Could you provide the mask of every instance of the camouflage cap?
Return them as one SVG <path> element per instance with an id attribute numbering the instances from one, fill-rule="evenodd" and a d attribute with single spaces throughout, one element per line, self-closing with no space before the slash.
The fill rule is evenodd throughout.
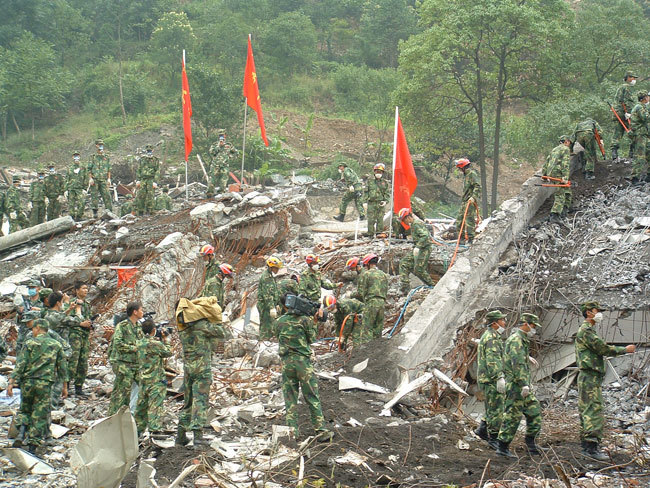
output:
<path id="1" fill-rule="evenodd" d="M 45 172 L 45 166 L 42 164 L 38 166 L 37 171 L 38 174 L 44 174 Z"/>
<path id="2" fill-rule="evenodd" d="M 72 155 L 74 156 L 76 155 L 80 155 L 80 152 L 78 150 L 74 150 L 76 151 L 73 151 Z"/>
<path id="3" fill-rule="evenodd" d="M 40 312 L 35 310 L 31 310 L 24 312 L 22 315 L 22 321 L 24 322 L 28 322 L 32 320 L 39 319 L 40 317 Z"/>
<path id="4" fill-rule="evenodd" d="M 44 330 L 49 330 L 49 322 L 45 319 L 41 318 L 34 320 L 33 327 L 38 327 Z"/>
<path id="5" fill-rule="evenodd" d="M 102 144 L 103 146 L 104 142 L 103 139 L 98 139 L 95 141 L 95 145 L 99 145 Z"/>
<path id="6" fill-rule="evenodd" d="M 648 94 L 645 90 L 637 92 L 637 97 L 639 101 L 648 96 Z"/>
<path id="7" fill-rule="evenodd" d="M 339 167 L 344 166 L 342 167 L 347 167 L 347 163 L 345 162 L 340 162 L 336 165 Z"/>
<path id="8" fill-rule="evenodd" d="M 153 150 L 153 146 L 152 144 L 148 144 L 145 146 L 145 150 Z"/>
<path id="9" fill-rule="evenodd" d="M 50 288 L 42 288 L 39 292 L 39 297 L 41 300 L 42 301 L 46 299 L 49 295 L 53 293 L 53 290 Z"/>
<path id="10" fill-rule="evenodd" d="M 27 283 L 27 287 L 35 288 L 36 287 L 41 287 L 42 285 L 40 281 L 36 279 L 32 279 Z"/>
<path id="11" fill-rule="evenodd" d="M 48 168 L 52 168 L 55 167 L 55 162 L 51 161 L 49 162 L 48 162 L 47 166 Z"/>
<path id="12" fill-rule="evenodd" d="M 486 316 L 486 320 L 490 323 L 494 322 L 502 318 L 503 318 L 507 317 L 499 310 L 491 310 Z"/>
<path id="13" fill-rule="evenodd" d="M 164 193 L 168 193 L 169 191 L 169 187 L 167 186 L 163 186 L 162 188 L 162 192 Z"/>
<path id="14" fill-rule="evenodd" d="M 535 325 L 536 327 L 540 327 L 541 325 L 539 321 L 539 317 L 537 315 L 530 313 L 523 313 L 521 317 L 521 321 L 527 323 Z"/>
<path id="15" fill-rule="evenodd" d="M 15 182 L 19 182 L 21 181 L 21 177 L 19 175 L 15 174 L 12 177 L 12 181 Z"/>
<path id="16" fill-rule="evenodd" d="M 581 306 L 581 312 L 584 313 L 588 310 L 594 309 L 595 308 L 599 310 L 606 310 L 600 306 L 599 302 L 595 301 L 586 301 L 588 302 L 584 302 Z"/>
<path id="17" fill-rule="evenodd" d="M 559 143 L 560 141 L 561 143 L 567 140 L 570 140 L 570 136 L 569 136 L 565 134 L 563 135 L 561 135 L 559 139 Z"/>
<path id="18" fill-rule="evenodd" d="M 638 78 L 638 74 L 630 70 L 629 70 L 625 73 L 625 77 L 628 78 L 632 77 L 633 78 Z"/>

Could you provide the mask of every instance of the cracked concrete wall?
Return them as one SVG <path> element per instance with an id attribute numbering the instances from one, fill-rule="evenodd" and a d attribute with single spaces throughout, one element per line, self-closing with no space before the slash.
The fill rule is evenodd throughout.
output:
<path id="1" fill-rule="evenodd" d="M 441 357 L 452 348 L 458 326 L 462 326 L 464 322 L 460 320 L 480 291 L 483 283 L 488 280 L 496 268 L 501 255 L 522 230 L 526 228 L 530 220 L 537 212 L 546 199 L 553 194 L 553 188 L 534 186 L 540 180 L 533 177 L 525 182 L 519 195 L 502 203 L 487 227 L 475 241 L 469 251 L 458 257 L 455 263 L 439 281 L 404 327 L 398 336 L 391 340 L 391 351 L 388 357 L 388 363 L 408 369 L 413 369 L 433 357 Z M 399 380 L 399 371 L 395 367 L 391 375 L 391 381 L 395 386 Z"/>

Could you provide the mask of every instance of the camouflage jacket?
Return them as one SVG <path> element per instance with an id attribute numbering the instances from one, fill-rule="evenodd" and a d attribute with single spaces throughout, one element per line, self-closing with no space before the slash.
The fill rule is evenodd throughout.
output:
<path id="1" fill-rule="evenodd" d="M 206 265 L 205 278 L 205 282 L 209 281 L 211 278 L 216 277 L 220 270 L 219 267 L 220 263 L 214 258 L 212 258 Z"/>
<path id="2" fill-rule="evenodd" d="M 630 123 L 630 128 L 634 135 L 645 136 L 649 136 L 649 129 L 648 125 L 650 118 L 650 113 L 647 106 L 640 103 L 637 103 L 632 110 L 631 114 Z"/>
<path id="3" fill-rule="evenodd" d="M 20 190 L 13 186 L 7 189 L 5 201 L 5 213 L 8 215 L 13 212 L 17 213 L 22 211 L 22 205 L 20 197 Z"/>
<path id="4" fill-rule="evenodd" d="M 44 180 L 38 179 L 31 183 L 29 191 L 29 198 L 32 203 L 38 202 L 44 202 L 46 197 L 45 192 L 45 184 Z"/>
<path id="5" fill-rule="evenodd" d="M 45 177 L 44 182 L 45 189 L 44 187 L 45 194 L 50 200 L 55 199 L 63 194 L 65 189 L 64 186 L 64 179 L 63 175 L 58 173 L 49 174 Z"/>
<path id="6" fill-rule="evenodd" d="M 341 181 L 345 183 L 346 187 L 353 186 L 355 192 L 362 192 L 362 184 L 360 179 L 356 173 L 351 169 L 346 167 L 341 177 Z"/>
<path id="7" fill-rule="evenodd" d="M 575 341 L 576 360 L 578 368 L 582 371 L 603 376 L 605 372 L 604 356 L 616 356 L 625 354 L 625 347 L 608 345 L 596 332 L 590 322 L 585 320 L 581 325 L 577 333 Z"/>
<path id="8" fill-rule="evenodd" d="M 213 296 L 217 297 L 218 302 L 222 309 L 225 307 L 224 299 L 225 297 L 225 291 L 223 281 L 221 277 L 218 275 L 207 280 L 202 291 L 201 296 L 205 297 L 208 296 Z"/>
<path id="9" fill-rule="evenodd" d="M 67 191 L 74 190 L 86 190 L 88 185 L 88 173 L 86 169 L 82 167 L 77 164 L 73 164 L 69 169 L 66 174 L 66 180 L 65 187 Z"/>
<path id="10" fill-rule="evenodd" d="M 66 371 L 65 360 L 62 346 L 53 338 L 47 334 L 41 334 L 37 337 L 34 337 L 27 340 L 18 359 L 16 367 L 11 376 L 20 384 L 26 380 L 39 380 L 51 382 L 66 380 Z"/>
<path id="11" fill-rule="evenodd" d="M 374 202 L 378 203 L 384 201 L 388 202 L 390 199 L 390 188 L 389 181 L 382 178 L 377 180 L 373 175 L 368 179 L 367 184 L 366 194 L 368 202 Z"/>
<path id="12" fill-rule="evenodd" d="M 203 319 L 192 323 L 184 329 L 179 331 L 179 335 L 183 349 L 183 356 L 185 375 L 204 374 L 210 374 L 212 352 L 211 343 L 211 339 L 215 337 L 213 324 Z"/>
<path id="13" fill-rule="evenodd" d="M 5 361 L 3 360 L 7 357 L 9 350 L 9 349 L 5 340 L 4 337 L 0 336 L 0 362 Z"/>
<path id="14" fill-rule="evenodd" d="M 505 342 L 503 357 L 503 363 L 506 382 L 517 384 L 521 387 L 531 385 L 531 378 L 529 364 L 529 340 L 527 334 L 518 327 L 508 338 Z"/>
<path id="15" fill-rule="evenodd" d="M 63 363 L 61 376 L 58 381 L 68 382 L 70 379 L 68 364 L 68 360 L 72 355 L 72 348 L 67 340 L 54 330 L 48 329 L 47 335 L 56 341 L 61 345 L 63 352 Z"/>
<path id="16" fill-rule="evenodd" d="M 624 116 L 626 112 L 629 114 L 636 103 L 631 84 L 626 82 L 619 86 L 615 95 L 615 99 L 614 108 L 621 119 L 625 122 Z M 612 113 L 612 120 L 615 120 L 618 124 L 618 119 Z"/>
<path id="17" fill-rule="evenodd" d="M 135 212 L 134 204 L 133 200 L 125 200 L 120 206 L 120 217 L 122 217 L 128 214 L 131 214 Z"/>
<path id="18" fill-rule="evenodd" d="M 164 343 L 156 339 L 149 337 L 144 337 L 137 341 L 137 353 L 140 370 L 140 377 L 143 382 L 151 384 L 166 380 L 164 365 L 164 358 L 169 358 L 172 354 L 171 349 Z"/>
<path id="19" fill-rule="evenodd" d="M 496 330 L 487 325 L 487 330 L 482 334 L 478 347 L 478 355 L 477 359 L 478 367 L 478 383 L 495 383 L 500 377 L 504 377 L 503 352 L 503 340 Z"/>
<path id="20" fill-rule="evenodd" d="M 84 301 L 81 306 L 80 314 L 72 313 L 69 315 L 71 331 L 72 334 L 82 334 L 89 335 L 90 329 L 79 325 L 80 323 L 91 319 L 92 315 L 92 309 L 90 303 L 86 301 Z M 71 306 L 68 304 L 64 306 L 64 312 Z M 71 303 L 76 303 L 76 297 L 71 298 Z"/>
<path id="21" fill-rule="evenodd" d="M 141 328 L 138 323 L 134 324 L 128 318 L 117 324 L 110 346 L 110 351 L 109 360 L 112 362 L 119 362 L 137 364 L 138 359 L 137 354 L 138 350 L 136 342 L 144 337 Z"/>
<path id="22" fill-rule="evenodd" d="M 347 315 L 354 314 L 361 314 L 363 309 L 363 304 L 361 301 L 354 299 L 342 299 L 337 302 L 336 307 L 336 311 L 334 314 L 334 320 L 337 326 L 340 326 Z M 351 323 L 349 321 L 352 319 L 348 319 L 348 323 L 346 323 L 346 329 L 350 330 Z"/>
<path id="23" fill-rule="evenodd" d="M 360 277 L 358 283 L 358 293 L 361 297 L 362 301 L 365 302 L 373 298 L 380 298 L 385 300 L 388 292 L 388 277 L 384 272 L 377 268 L 373 268 L 365 271 Z"/>
<path id="24" fill-rule="evenodd" d="M 575 141 L 575 135 L 581 132 L 584 132 L 594 134 L 594 128 L 598 130 L 599 134 L 603 134 L 602 130 L 600 126 L 597 122 L 590 118 L 576 124 L 574 131 L 574 136 L 571 141 Z"/>
<path id="25" fill-rule="evenodd" d="M 258 285 L 258 310 L 260 307 L 268 309 L 273 307 L 277 304 L 280 297 L 279 295 L 279 291 L 275 277 L 267 267 L 262 273 Z"/>
<path id="26" fill-rule="evenodd" d="M 163 195 L 158 196 L 155 201 L 155 210 L 172 210 L 172 201 L 170 196 L 165 194 L 161 194 Z"/>
<path id="27" fill-rule="evenodd" d="M 51 330 L 53 330 L 63 337 L 67 338 L 69 333 L 69 327 L 74 324 L 74 320 L 65 313 L 61 311 L 57 311 L 52 309 L 47 309 L 43 316 L 48 322 Z"/>
<path id="28" fill-rule="evenodd" d="M 280 298 L 286 294 L 290 294 L 299 295 L 299 286 L 298 282 L 290 278 L 286 278 L 288 279 L 283 279 L 278 282 L 278 293 Z"/>
<path id="29" fill-rule="evenodd" d="M 308 316 L 300 316 L 290 313 L 286 313 L 279 317 L 275 323 L 276 334 L 279 344 L 279 354 L 282 359 L 292 354 L 296 354 L 310 358 L 311 354 L 311 343 L 315 340 L 317 329 L 313 318 Z"/>
<path id="30" fill-rule="evenodd" d="M 462 200 L 465 204 L 470 198 L 474 198 L 477 203 L 480 201 L 481 193 L 481 182 L 480 177 L 474 169 L 470 169 L 465 172 L 464 179 L 464 184 Z"/>
<path id="31" fill-rule="evenodd" d="M 326 278 L 322 277 L 321 272 L 313 270 L 309 265 L 306 270 L 301 275 L 299 286 L 299 293 L 301 294 L 310 300 L 317 302 L 320 300 L 321 294 L 321 288 L 331 290 L 336 286 Z"/>
<path id="32" fill-rule="evenodd" d="M 160 174 L 160 166 L 159 159 L 154 156 L 149 157 L 144 156 L 139 160 L 139 165 L 137 171 L 137 178 L 143 180 L 154 180 L 159 178 Z"/>
<path id="33" fill-rule="evenodd" d="M 560 144 L 555 147 L 547 158 L 547 160 L 543 168 L 543 175 L 557 178 L 561 178 L 568 182 L 570 175 L 570 151 L 568 147 L 563 144 Z"/>
<path id="34" fill-rule="evenodd" d="M 1 191 L 0 189 L 0 218 L 4 215 L 5 211 L 6 194 L 6 190 L 2 189 Z"/>
<path id="35" fill-rule="evenodd" d="M 416 247 L 422 250 L 426 250 L 432 248 L 431 237 L 428 230 L 426 226 L 423 222 L 415 220 L 411 225 L 410 229 L 412 238 L 415 246 Z"/>
<path id="36" fill-rule="evenodd" d="M 110 158 L 105 154 L 93 154 L 90 161 L 87 166 L 87 170 L 90 175 L 95 179 L 100 181 L 104 181 L 108 179 L 108 175 L 111 171 L 111 167 Z"/>

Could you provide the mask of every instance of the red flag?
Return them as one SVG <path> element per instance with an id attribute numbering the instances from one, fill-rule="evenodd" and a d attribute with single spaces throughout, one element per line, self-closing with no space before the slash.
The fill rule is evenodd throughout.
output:
<path id="1" fill-rule="evenodd" d="M 393 182 L 394 188 L 393 211 L 397 214 L 403 208 L 411 208 L 410 198 L 417 186 L 417 179 L 408 147 L 406 139 L 398 113 L 396 112 L 396 132 L 394 152 L 394 165 Z"/>
<path id="2" fill-rule="evenodd" d="M 183 58 L 182 67 L 182 101 L 183 123 L 185 146 L 185 161 L 187 161 L 192 149 L 191 118 L 192 113 L 190 93 L 189 85 L 186 72 L 184 59 Z"/>
<path id="3" fill-rule="evenodd" d="M 256 111 L 261 132 L 261 136 L 266 146 L 269 145 L 266 135 L 258 86 L 253 54 L 250 37 L 249 34 L 248 43 L 248 48 L 247 59 L 244 78 L 243 89 L 243 96 L 246 97 L 247 103 L 252 109 Z"/>

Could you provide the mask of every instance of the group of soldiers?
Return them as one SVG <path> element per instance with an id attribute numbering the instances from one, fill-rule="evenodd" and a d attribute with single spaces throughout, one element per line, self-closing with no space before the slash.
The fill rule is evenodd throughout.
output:
<path id="1" fill-rule="evenodd" d="M 541 405 L 534 393 L 530 369 L 530 365 L 539 366 L 530 355 L 530 340 L 541 328 L 539 318 L 533 313 L 522 313 L 518 326 L 504 342 L 502 338 L 506 328 L 506 316 L 499 310 L 492 310 L 486 316 L 486 330 L 478 341 L 477 362 L 477 382 L 484 397 L 485 417 L 474 433 L 486 441 L 499 455 L 513 458 L 517 456 L 508 449 L 518 429 L 523 414 L 526 420 L 525 446 L 531 455 L 539 455 L 542 450 L 535 441 L 542 427 Z M 635 352 L 635 345 L 609 346 L 594 329 L 603 319 L 602 308 L 597 301 L 587 301 L 581 305 L 581 312 L 585 320 L 578 330 L 575 341 L 576 361 L 579 369 L 578 380 L 578 406 L 580 418 L 580 433 L 583 455 L 603 461 L 609 459 L 598 447 L 603 438 L 604 422 L 602 391 L 602 384 L 605 373 L 604 357 Z"/>
<path id="2" fill-rule="evenodd" d="M 650 182 L 650 94 L 645 90 L 634 93 L 634 88 L 638 75 L 629 70 L 624 77 L 624 83 L 617 88 L 614 106 L 610 105 L 614 124 L 614 131 L 610 147 L 613 161 L 618 162 L 622 160 L 619 156 L 621 141 L 626 134 L 630 141 L 628 158 L 632 163 L 632 171 L 630 179 L 633 184 Z M 551 222 L 560 222 L 570 209 L 572 201 L 571 184 L 571 156 L 577 157 L 578 162 L 577 166 L 583 167 L 585 180 L 595 179 L 595 168 L 599 149 L 604 158 L 605 154 L 602 139 L 603 132 L 598 122 L 590 118 L 577 123 L 572 135 L 562 135 L 559 139 L 559 145 L 555 147 L 547 158 L 542 175 L 547 178 L 556 189 L 553 204 L 549 218 Z"/>
<path id="3" fill-rule="evenodd" d="M 46 444 L 52 443 L 49 427 L 51 408 L 58 406 L 68 395 L 68 385 L 74 386 L 73 392 L 79 399 L 86 398 L 83 388 L 87 373 L 90 344 L 89 338 L 94 318 L 90 304 L 86 299 L 89 286 L 81 281 L 74 284 L 74 297 L 42 286 L 38 279 L 27 284 L 27 296 L 17 295 L 14 300 L 18 332 L 16 343 L 16 366 L 11 376 L 6 394 L 13 397 L 13 387 L 19 385 L 21 392 L 21 408 L 14 421 L 18 432 L 13 446 L 25 446 L 32 452 Z"/>

